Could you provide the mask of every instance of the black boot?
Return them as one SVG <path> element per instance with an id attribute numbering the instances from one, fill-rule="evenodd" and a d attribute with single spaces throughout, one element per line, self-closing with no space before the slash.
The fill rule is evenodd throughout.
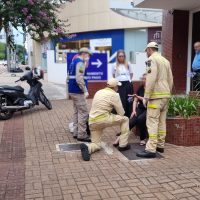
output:
<path id="1" fill-rule="evenodd" d="M 89 161 L 90 160 L 90 156 L 89 152 L 88 147 L 87 145 L 83 143 L 84 144 L 80 144 L 80 146 L 82 157 L 84 161 Z"/>
<path id="2" fill-rule="evenodd" d="M 156 157 L 156 153 L 150 152 L 145 150 L 137 153 L 136 154 L 137 157 L 148 158 L 155 158 Z"/>
<path id="3" fill-rule="evenodd" d="M 161 153 L 164 153 L 164 148 L 157 147 L 156 150 L 157 151 Z"/>
<path id="4" fill-rule="evenodd" d="M 120 132 L 116 134 L 116 138 L 117 137 L 121 135 L 121 132 Z"/>
<path id="5" fill-rule="evenodd" d="M 86 138 L 78 138 L 77 136 L 77 141 L 87 142 L 90 143 L 91 141 L 92 140 L 88 137 Z"/>
<path id="6" fill-rule="evenodd" d="M 130 149 L 131 148 L 129 144 L 128 144 L 124 147 L 120 147 L 119 145 L 118 150 L 121 151 L 125 151 Z"/>

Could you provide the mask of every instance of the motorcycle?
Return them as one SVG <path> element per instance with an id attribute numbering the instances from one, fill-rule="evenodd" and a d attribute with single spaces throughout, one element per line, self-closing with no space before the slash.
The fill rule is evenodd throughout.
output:
<path id="1" fill-rule="evenodd" d="M 24 94 L 24 90 L 25 89 L 20 86 L 10 86 L 4 85 L 0 86 L 0 120 L 7 120 L 13 117 L 14 112 L 21 111 L 33 108 L 35 105 L 39 105 L 39 101 L 46 106 L 47 109 L 51 110 L 52 108 L 51 102 L 48 99 L 45 95 L 43 90 L 42 87 L 42 83 L 38 80 L 43 79 L 44 75 L 43 71 L 36 68 L 33 68 L 35 69 L 31 71 L 22 76 L 19 80 L 15 81 L 16 83 L 20 81 L 27 81 L 30 87 L 28 94 Z"/>

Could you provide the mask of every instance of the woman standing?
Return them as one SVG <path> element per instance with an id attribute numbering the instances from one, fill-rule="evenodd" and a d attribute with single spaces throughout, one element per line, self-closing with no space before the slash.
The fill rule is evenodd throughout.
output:
<path id="1" fill-rule="evenodd" d="M 132 69 L 130 65 L 126 60 L 126 56 L 124 50 L 118 50 L 116 59 L 116 63 L 113 64 L 112 73 L 114 78 L 115 78 L 122 83 L 122 85 L 118 87 L 118 90 L 122 103 L 125 113 L 125 117 L 126 116 L 130 118 L 130 116 L 132 112 L 132 101 L 131 104 L 128 100 L 128 94 L 133 94 L 133 86 L 132 82 L 133 74 Z"/>

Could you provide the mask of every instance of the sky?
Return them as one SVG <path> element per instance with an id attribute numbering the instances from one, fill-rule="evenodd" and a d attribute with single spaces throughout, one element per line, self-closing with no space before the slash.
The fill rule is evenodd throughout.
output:
<path id="1" fill-rule="evenodd" d="M 23 45 L 23 37 L 22 30 L 23 29 L 19 28 L 19 31 L 15 29 L 13 30 L 15 42 L 17 44 Z"/>
<path id="2" fill-rule="evenodd" d="M 16 44 L 24 45 L 23 44 L 23 37 L 22 30 L 20 27 L 19 30 L 17 30 L 13 28 L 14 39 Z M 1 34 L 3 34 L 4 36 L 4 31 L 2 29 Z M 5 42 L 5 38 L 4 40 L 0 40 L 3 42 Z"/>

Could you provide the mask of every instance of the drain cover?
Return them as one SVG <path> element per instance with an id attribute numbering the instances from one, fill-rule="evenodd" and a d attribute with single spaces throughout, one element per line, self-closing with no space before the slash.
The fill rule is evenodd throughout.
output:
<path id="1" fill-rule="evenodd" d="M 145 146 L 140 146 L 139 144 L 135 143 L 130 143 L 131 147 L 131 149 L 126 151 L 123 151 L 121 152 L 127 159 L 132 160 L 137 160 L 148 159 L 146 158 L 141 158 L 136 156 L 136 153 L 140 151 L 143 151 L 145 148 Z M 157 157 L 155 158 L 164 158 L 163 156 L 158 153 L 157 152 Z"/>
<path id="2" fill-rule="evenodd" d="M 74 151 L 80 151 L 80 144 L 78 143 L 66 143 L 64 144 L 57 144 L 56 147 L 57 151 L 65 152 Z"/>

